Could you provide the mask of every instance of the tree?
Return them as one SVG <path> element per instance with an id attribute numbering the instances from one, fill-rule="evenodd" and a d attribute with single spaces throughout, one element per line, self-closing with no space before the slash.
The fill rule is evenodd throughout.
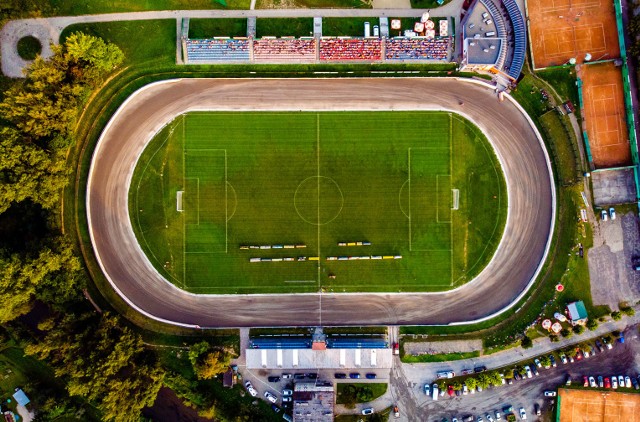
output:
<path id="1" fill-rule="evenodd" d="M 570 329 L 566 328 L 563 328 L 560 332 L 561 335 L 566 338 L 571 338 L 573 334 L 573 333 Z"/>
<path id="2" fill-rule="evenodd" d="M 458 380 L 459 381 L 455 381 L 452 386 L 454 390 L 458 391 L 462 389 L 462 383 Z"/>
<path id="3" fill-rule="evenodd" d="M 586 327 L 591 331 L 593 331 L 597 329 L 599 324 L 598 324 L 597 320 L 593 319 L 589 319 L 587 322 Z"/>
<path id="4" fill-rule="evenodd" d="M 192 364 L 195 373 L 198 379 L 209 379 L 213 378 L 219 374 L 224 372 L 228 369 L 231 356 L 223 351 L 213 349 L 210 344 L 205 341 L 202 341 L 191 346 L 189 352 L 189 359 Z"/>
<path id="5" fill-rule="evenodd" d="M 487 373 L 480 373 L 477 378 L 477 383 L 481 388 L 485 389 L 491 384 L 491 380 Z"/>
<path id="6" fill-rule="evenodd" d="M 560 340 L 558 336 L 554 334 L 551 334 L 549 337 L 551 342 L 559 342 Z"/>
<path id="7" fill-rule="evenodd" d="M 550 367 L 551 365 L 551 361 L 549 357 L 545 355 L 538 358 L 540 359 L 540 363 L 545 367 Z"/>
<path id="8" fill-rule="evenodd" d="M 521 346 L 525 349 L 531 348 L 533 345 L 532 339 L 525 335 L 522 339 L 521 342 Z"/>
<path id="9" fill-rule="evenodd" d="M 97 318 L 94 314 L 75 315 L 67 312 L 54 323 L 45 324 L 51 328 L 41 342 L 30 344 L 26 349 L 26 353 L 46 360 L 52 365 L 56 376 L 64 378 L 67 382 L 67 389 L 70 395 L 80 395 L 97 405 L 101 412 L 104 420 L 138 420 L 142 408 L 152 405 L 162 384 L 164 373 L 160 368 L 153 354 L 146 350 L 139 335 L 133 333 L 130 329 L 123 327 L 118 317 L 107 314 Z"/>
<path id="10" fill-rule="evenodd" d="M 611 315 L 612 319 L 617 321 L 621 319 L 622 318 L 622 314 L 618 311 L 615 311 L 611 313 Z"/>
<path id="11" fill-rule="evenodd" d="M 576 348 L 570 348 L 566 350 L 566 354 L 568 357 L 575 358 L 578 352 Z"/>
<path id="12" fill-rule="evenodd" d="M 523 376 L 527 374 L 527 371 L 525 367 L 523 366 L 518 366 L 517 368 L 518 374 Z"/>
<path id="13" fill-rule="evenodd" d="M 492 371 L 487 374 L 489 381 L 490 385 L 497 386 L 503 385 L 502 384 L 502 376 L 496 371 Z"/>
<path id="14" fill-rule="evenodd" d="M 635 315 L 635 311 L 634 308 L 628 306 L 620 309 L 622 313 L 623 313 L 628 316 L 633 316 Z"/>
<path id="15" fill-rule="evenodd" d="M 464 383 L 467 387 L 470 390 L 474 390 L 477 386 L 477 380 L 473 377 L 468 377 L 464 382 Z"/>

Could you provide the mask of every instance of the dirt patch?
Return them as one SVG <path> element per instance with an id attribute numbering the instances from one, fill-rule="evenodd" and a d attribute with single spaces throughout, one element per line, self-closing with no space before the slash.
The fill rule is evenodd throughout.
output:
<path id="1" fill-rule="evenodd" d="M 535 67 L 540 68 L 565 64 L 572 58 L 576 59 L 578 63 L 582 63 L 587 52 L 592 55 L 592 60 L 612 59 L 620 57 L 614 7 L 612 1 L 600 0 L 538 0 L 527 2 L 528 10 L 531 40 L 531 47 L 533 52 Z"/>
<path id="2" fill-rule="evenodd" d="M 602 168 L 619 166 L 631 164 L 631 155 L 629 142 L 628 130 L 625 119 L 625 113 L 624 94 L 621 69 L 612 62 L 595 64 L 585 65 L 578 67 L 578 75 L 583 83 L 583 120 L 585 124 L 594 164 L 596 168 Z"/>
<path id="3" fill-rule="evenodd" d="M 200 417 L 195 409 L 186 406 L 176 395 L 170 388 L 162 387 L 159 391 L 157 398 L 152 407 L 144 409 L 142 413 L 145 417 L 149 418 L 155 422 L 207 422 L 212 420 Z"/>
<path id="4" fill-rule="evenodd" d="M 587 421 L 591 422 L 606 421 L 636 421 L 640 420 L 640 395 L 627 393 L 594 391 L 581 390 L 559 389 L 560 416 L 559 422 L 570 422 Z"/>
<path id="5" fill-rule="evenodd" d="M 445 341 L 423 342 L 405 342 L 404 347 L 405 353 L 413 355 L 428 354 L 464 353 L 482 350 L 482 340 L 478 339 L 479 340 L 457 340 Z"/>

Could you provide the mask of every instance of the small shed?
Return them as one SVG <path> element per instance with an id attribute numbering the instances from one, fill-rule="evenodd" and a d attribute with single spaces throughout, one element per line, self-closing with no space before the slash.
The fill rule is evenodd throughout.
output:
<path id="1" fill-rule="evenodd" d="M 227 388 L 231 388 L 234 386 L 235 382 L 235 376 L 233 369 L 230 367 L 223 375 L 223 387 Z"/>
<path id="2" fill-rule="evenodd" d="M 583 301 L 578 301 L 576 302 L 572 302 L 567 305 L 567 309 L 568 315 L 572 325 L 576 325 L 580 324 L 582 325 L 586 324 L 588 317 L 586 309 Z"/>
<path id="3" fill-rule="evenodd" d="M 26 394 L 22 390 L 18 388 L 19 389 L 16 389 L 13 395 L 13 397 L 16 402 L 19 406 L 25 406 L 30 403 L 30 401 Z"/>

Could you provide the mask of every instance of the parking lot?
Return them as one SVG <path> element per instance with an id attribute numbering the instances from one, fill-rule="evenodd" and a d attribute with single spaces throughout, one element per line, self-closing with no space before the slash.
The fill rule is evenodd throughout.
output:
<path id="1" fill-rule="evenodd" d="M 607 350 L 592 357 L 564 365 L 558 360 L 556 368 L 540 369 L 539 375 L 532 378 L 516 381 L 511 385 L 507 385 L 464 396 L 450 398 L 447 394 L 436 401 L 424 395 L 423 384 L 407 383 L 395 367 L 393 371 L 391 392 L 394 397 L 401 405 L 402 420 L 424 420 L 441 422 L 444 417 L 451 421 L 455 415 L 460 422 L 465 415 L 483 416 L 484 420 L 487 412 L 493 412 L 509 405 L 513 406 L 516 413 L 521 406 L 525 408 L 529 420 L 551 420 L 551 412 L 555 410 L 555 401 L 544 397 L 544 390 L 556 390 L 558 386 L 564 385 L 567 375 L 571 376 L 573 385 L 582 385 L 582 375 L 591 376 L 638 375 L 640 367 L 640 342 L 638 338 L 637 326 L 626 330 L 626 340 L 624 344 L 617 343 L 611 350 Z M 534 407 L 536 403 L 541 407 L 542 415 L 538 417 L 534 415 Z M 432 379 L 423 380 L 432 383 Z"/>

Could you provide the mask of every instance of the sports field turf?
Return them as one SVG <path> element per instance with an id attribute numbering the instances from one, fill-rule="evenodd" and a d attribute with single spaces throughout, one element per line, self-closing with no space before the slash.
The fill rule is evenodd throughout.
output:
<path id="1" fill-rule="evenodd" d="M 472 279 L 486 265 L 498 244 L 506 216 L 507 197 L 503 176 L 489 143 L 474 125 L 456 115 L 442 112 L 242 113 L 200 112 L 180 116 L 157 135 L 145 151 L 136 168 L 130 192 L 130 213 L 139 242 L 157 269 L 180 288 L 197 293 L 248 293 L 374 291 L 436 291 L 450 289 Z M 342 242 L 365 242 L 371 245 L 338 246 Z M 458 210 L 453 209 L 456 189 L 458 193 Z M 250 262 L 251 258 L 266 258 L 272 261 Z M 344 257 L 367 257 L 348 260 Z"/>

